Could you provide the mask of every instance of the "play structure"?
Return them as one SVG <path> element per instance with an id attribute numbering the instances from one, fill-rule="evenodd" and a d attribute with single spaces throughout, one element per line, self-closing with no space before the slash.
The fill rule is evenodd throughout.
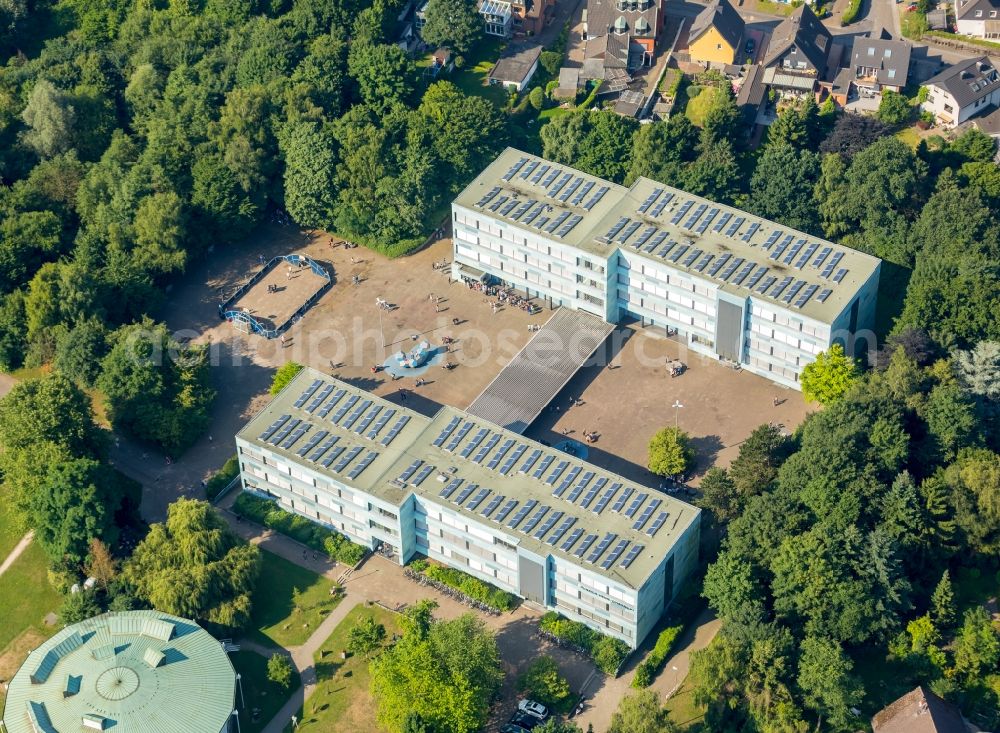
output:
<path id="1" fill-rule="evenodd" d="M 224 302 L 218 306 L 219 317 L 233 324 L 235 330 L 259 335 L 267 339 L 277 338 L 289 328 L 291 324 L 305 313 L 333 284 L 333 273 L 316 261 L 302 254 L 288 254 L 272 258 L 265 266 L 242 285 Z M 320 278 L 317 288 L 300 303 L 296 303 L 284 310 L 278 323 L 273 323 L 269 320 L 255 315 L 256 311 L 237 305 L 274 272 L 274 270 L 283 263 L 287 264 L 291 272 L 293 267 L 296 272 L 308 267 L 307 272 Z M 283 298 L 287 305 L 288 298 Z"/>
<path id="2" fill-rule="evenodd" d="M 398 352 L 396 356 L 396 362 L 399 367 L 410 369 L 415 369 L 423 366 L 436 352 L 427 341 L 423 341 L 407 353 L 402 352 Z"/>

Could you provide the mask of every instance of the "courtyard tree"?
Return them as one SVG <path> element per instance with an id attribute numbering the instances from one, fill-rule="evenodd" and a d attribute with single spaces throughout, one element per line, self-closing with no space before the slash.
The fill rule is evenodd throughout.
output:
<path id="1" fill-rule="evenodd" d="M 557 663 L 551 656 L 543 655 L 532 661 L 526 670 L 518 679 L 517 686 L 519 691 L 531 699 L 556 709 L 563 709 L 570 698 L 571 692 L 568 682 L 561 674 Z"/>
<path id="2" fill-rule="evenodd" d="M 677 733 L 678 727 L 670 720 L 668 711 L 663 707 L 658 693 L 647 689 L 623 697 L 612 716 L 608 733 Z"/>
<path id="3" fill-rule="evenodd" d="M 285 654 L 276 651 L 268 660 L 267 665 L 267 676 L 268 680 L 276 684 L 286 691 L 291 685 L 293 669 L 289 657 Z"/>
<path id="4" fill-rule="evenodd" d="M 353 653 L 362 655 L 369 659 L 376 650 L 380 649 L 386 636 L 386 628 L 371 616 L 366 616 L 358 621 L 351 629 L 348 636 L 348 649 Z"/>
<path id="5" fill-rule="evenodd" d="M 260 552 L 257 547 L 244 542 L 228 528 L 224 520 L 208 502 L 180 499 L 169 506 L 166 522 L 153 524 L 147 536 L 138 546 L 122 571 L 124 579 L 135 588 L 137 595 L 155 608 L 173 614 L 205 621 L 223 629 L 236 630 L 244 628 L 249 621 L 252 608 L 252 595 L 260 570 Z"/>
<path id="6" fill-rule="evenodd" d="M 690 439 L 687 433 L 675 427 L 667 427 L 657 432 L 650 441 L 648 449 L 648 467 L 655 475 L 666 477 L 682 474 L 690 467 L 695 454 L 690 446 Z"/>
<path id="7" fill-rule="evenodd" d="M 447 46 L 463 54 L 467 53 L 475 41 L 481 36 L 483 23 L 475 4 L 469 0 L 429 0 L 425 9 L 426 21 L 420 32 L 421 39 L 431 46 Z"/>
<path id="8" fill-rule="evenodd" d="M 855 360 L 847 356 L 839 343 L 835 343 L 826 351 L 818 354 L 815 361 L 805 366 L 801 376 L 801 384 L 804 398 L 808 401 L 814 401 L 824 405 L 829 405 L 842 398 L 847 391 L 858 380 L 860 370 Z"/>
<path id="9" fill-rule="evenodd" d="M 877 114 L 880 121 L 890 125 L 900 125 L 907 121 L 913 113 L 912 107 L 906 97 L 899 93 L 888 89 L 882 91 L 882 95 Z"/>
<path id="10" fill-rule="evenodd" d="M 97 599 L 95 591 L 80 589 L 76 592 L 70 593 L 65 597 L 58 614 L 59 619 L 64 626 L 68 626 L 78 623 L 101 613 L 101 609 Z"/>
<path id="11" fill-rule="evenodd" d="M 0 400 L 0 444 L 6 450 L 30 450 L 41 443 L 50 442 L 63 447 L 74 456 L 101 456 L 106 448 L 106 434 L 96 425 L 90 399 L 69 377 L 54 373 L 38 378 L 29 379 L 16 383 L 9 393 Z"/>

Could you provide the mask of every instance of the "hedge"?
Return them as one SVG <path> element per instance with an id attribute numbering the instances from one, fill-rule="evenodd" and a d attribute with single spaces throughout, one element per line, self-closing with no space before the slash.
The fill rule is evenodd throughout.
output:
<path id="1" fill-rule="evenodd" d="M 541 629 L 565 642 L 581 648 L 586 651 L 600 670 L 608 675 L 616 676 L 620 667 L 630 653 L 630 648 L 622 640 L 602 634 L 580 622 L 572 621 L 555 612 L 550 611 L 542 616 L 539 623 Z"/>
<path id="2" fill-rule="evenodd" d="M 674 626 L 666 629 L 660 633 L 653 649 L 646 658 L 637 666 L 635 675 L 632 682 L 632 687 L 639 689 L 649 686 L 655 676 L 660 670 L 671 652 L 676 641 L 684 627 L 680 626 Z"/>
<path id="3" fill-rule="evenodd" d="M 842 26 L 846 26 L 855 21 L 859 13 L 861 5 L 861 0 L 850 0 L 849 5 L 842 14 L 841 23 Z"/>
<path id="4" fill-rule="evenodd" d="M 305 545 L 318 552 L 323 552 L 336 561 L 349 565 L 355 565 L 364 557 L 367 551 L 364 547 L 349 540 L 344 536 L 321 526 L 305 518 L 282 509 L 276 502 L 258 497 L 248 493 L 241 493 L 235 501 L 232 509 L 238 514 L 287 536 Z"/>
<path id="5" fill-rule="evenodd" d="M 429 564 L 423 571 L 427 577 L 457 590 L 472 599 L 488 605 L 501 611 L 511 611 L 517 604 L 517 599 L 514 595 L 461 571 L 451 568 Z"/>
<path id="6" fill-rule="evenodd" d="M 233 455 L 225 463 L 221 469 L 207 480 L 205 488 L 207 497 L 210 499 L 214 498 L 239 475 L 240 469 L 237 455 Z"/>

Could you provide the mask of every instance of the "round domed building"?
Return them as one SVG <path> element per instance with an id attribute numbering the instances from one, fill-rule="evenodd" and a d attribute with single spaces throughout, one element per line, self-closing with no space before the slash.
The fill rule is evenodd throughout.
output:
<path id="1" fill-rule="evenodd" d="M 194 622 L 153 610 L 102 614 L 64 629 L 33 651 L 10 682 L 2 720 L 7 733 L 62 733 L 109 730 L 118 733 L 228 733 L 234 712 L 236 673 L 222 644 Z"/>

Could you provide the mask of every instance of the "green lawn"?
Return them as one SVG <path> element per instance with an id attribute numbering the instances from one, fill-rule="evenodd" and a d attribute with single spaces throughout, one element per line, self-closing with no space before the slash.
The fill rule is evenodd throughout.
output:
<path id="1" fill-rule="evenodd" d="M 22 528 L 18 519 L 15 515 L 10 501 L 0 501 L 0 564 L 4 560 L 23 535 Z"/>
<path id="2" fill-rule="evenodd" d="M 480 96 L 489 100 L 499 107 L 503 107 L 508 99 L 508 93 L 502 85 L 489 85 L 487 78 L 493 66 L 502 53 L 503 43 L 498 38 L 490 36 L 482 39 L 475 45 L 465 57 L 465 61 L 461 69 L 456 68 L 451 74 L 449 79 L 466 94 Z"/>
<path id="3" fill-rule="evenodd" d="M 0 650 L 5 649 L 17 636 L 31 626 L 48 635 L 56 630 L 44 627 L 43 619 L 50 612 L 58 610 L 62 598 L 49 584 L 47 578 L 47 559 L 37 543 L 32 543 L 21 556 L 0 578 Z"/>
<path id="4" fill-rule="evenodd" d="M 362 731 L 369 733 L 381 730 L 376 721 L 376 708 L 369 691 L 370 676 L 367 660 L 350 654 L 345 662 L 339 655 L 346 648 L 349 631 L 364 617 L 371 616 L 386 627 L 388 637 L 400 631 L 396 615 L 381 608 L 358 605 L 349 612 L 316 654 L 317 689 L 306 703 L 306 710 L 299 717 L 301 722 L 295 733 L 325 733 L 329 731 Z M 290 724 L 284 731 L 291 733 Z"/>
<path id="5" fill-rule="evenodd" d="M 915 150 L 919 144 L 922 138 L 919 130 L 914 126 L 908 126 L 896 132 L 895 136 L 909 146 L 910 148 Z"/>
<path id="6" fill-rule="evenodd" d="M 770 0 L 758 0 L 757 7 L 760 12 L 775 15 L 788 16 L 793 12 L 795 8 L 791 3 L 777 2 L 773 2 Z"/>
<path id="7" fill-rule="evenodd" d="M 327 614 L 336 607 L 338 600 L 331 597 L 329 591 L 334 583 L 310 571 L 300 567 L 266 551 L 262 551 L 262 569 L 253 604 L 253 636 L 263 643 L 286 647 L 301 645 L 306 641 Z M 294 598 L 296 590 L 299 594 L 297 605 Z"/>
<path id="8" fill-rule="evenodd" d="M 700 93 L 693 97 L 689 98 L 685 109 L 685 113 L 694 125 L 701 127 L 703 125 L 705 117 L 717 93 L 714 87 L 702 87 Z"/>
<path id="9" fill-rule="evenodd" d="M 665 706 L 669 712 L 670 718 L 684 730 L 693 731 L 701 728 L 705 712 L 705 709 L 695 704 L 693 697 L 693 691 L 686 680 L 680 688 L 666 701 Z"/>
<path id="10" fill-rule="evenodd" d="M 236 670 L 241 676 L 242 699 L 237 689 L 237 704 L 240 710 L 240 721 L 242 733 L 259 733 L 263 730 L 285 702 L 290 694 L 300 686 L 300 679 L 294 668 L 291 686 L 286 690 L 269 681 L 267 677 L 267 658 L 251 651 L 241 651 L 229 655 Z"/>

